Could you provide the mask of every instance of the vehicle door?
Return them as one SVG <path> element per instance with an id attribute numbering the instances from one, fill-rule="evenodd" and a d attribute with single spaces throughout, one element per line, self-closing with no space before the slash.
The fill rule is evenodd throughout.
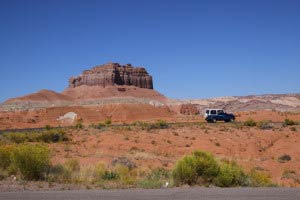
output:
<path id="1" fill-rule="evenodd" d="M 224 120 L 225 120 L 225 114 L 223 110 L 217 110 L 217 120 L 221 121 Z"/>
<path id="2" fill-rule="evenodd" d="M 216 119 L 217 120 L 216 116 L 217 118 L 217 111 L 215 110 L 211 110 L 210 113 L 210 118 L 212 119 Z"/>

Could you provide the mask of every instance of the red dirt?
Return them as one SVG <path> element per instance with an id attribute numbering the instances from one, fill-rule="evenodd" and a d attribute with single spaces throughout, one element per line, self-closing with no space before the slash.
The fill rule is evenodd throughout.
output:
<path id="1" fill-rule="evenodd" d="M 6 101 L 4 103 L 23 102 L 31 101 L 32 102 L 50 102 L 67 101 L 71 101 L 73 100 L 72 97 L 49 90 L 41 90 L 41 91 L 20 97 L 13 98 Z"/>

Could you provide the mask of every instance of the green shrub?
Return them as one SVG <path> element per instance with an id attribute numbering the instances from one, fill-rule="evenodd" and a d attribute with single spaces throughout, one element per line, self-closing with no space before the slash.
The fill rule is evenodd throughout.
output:
<path id="1" fill-rule="evenodd" d="M 10 159 L 13 148 L 14 147 L 8 146 L 0 146 L 0 169 L 5 170 L 9 167 L 11 163 L 11 159 Z"/>
<path id="2" fill-rule="evenodd" d="M 168 125 L 166 121 L 164 120 L 159 120 L 155 123 L 154 124 L 156 128 L 159 128 L 161 129 L 168 128 Z"/>
<path id="3" fill-rule="evenodd" d="M 112 122 L 111 118 L 107 118 L 105 121 L 105 125 L 108 126 L 109 126 L 113 123 Z"/>
<path id="4" fill-rule="evenodd" d="M 174 169 L 173 174 L 174 184 L 177 186 L 184 184 L 192 185 L 197 183 L 198 175 L 196 169 L 196 164 L 195 157 L 193 156 L 185 156 L 185 157 L 178 161 L 177 162 Z"/>
<path id="5" fill-rule="evenodd" d="M 292 120 L 287 118 L 286 120 L 285 118 L 283 125 L 288 126 L 296 125 L 297 123 L 296 122 Z"/>
<path id="6" fill-rule="evenodd" d="M 98 123 L 96 127 L 97 129 L 101 129 L 105 127 L 105 124 L 103 123 Z"/>
<path id="7" fill-rule="evenodd" d="M 136 178 L 135 174 L 133 173 L 132 172 L 127 166 L 121 165 L 117 165 L 115 170 L 116 174 L 118 174 L 120 181 L 124 184 L 129 185 L 127 184 L 131 185 L 135 182 Z"/>
<path id="8" fill-rule="evenodd" d="M 53 143 L 63 141 L 67 139 L 63 130 L 59 130 L 51 129 L 51 130 L 39 133 L 38 133 L 32 138 L 31 139 L 32 143 L 33 142 L 35 141 L 48 143 L 55 142 Z"/>
<path id="9" fill-rule="evenodd" d="M 274 185 L 271 180 L 270 175 L 264 172 L 255 170 L 252 170 L 250 173 L 250 182 L 249 186 L 256 187 L 263 187 L 270 186 Z"/>
<path id="10" fill-rule="evenodd" d="M 46 125 L 45 128 L 47 130 L 49 130 L 53 128 L 49 125 Z"/>
<path id="11" fill-rule="evenodd" d="M 63 164 L 58 164 L 50 167 L 48 177 L 48 181 L 60 182 L 65 183 L 79 183 L 80 181 L 80 170 L 81 170 L 79 162 L 77 159 L 68 159 L 70 160 L 66 160 Z"/>
<path id="12" fill-rule="evenodd" d="M 49 150 L 47 147 L 39 145 L 21 145 L 16 147 L 12 154 L 12 163 L 20 172 L 24 179 L 29 180 L 36 180 L 44 178 L 49 168 L 50 164 L 50 155 Z"/>
<path id="13" fill-rule="evenodd" d="M 217 186 L 223 187 L 244 186 L 268 186 L 272 185 L 271 178 L 262 172 L 252 171 L 250 175 L 246 174 L 241 167 L 234 162 L 225 161 L 221 162 L 217 161 L 212 154 L 200 151 L 196 151 L 190 156 L 186 156 L 178 161 L 175 166 L 173 170 L 173 176 L 174 184 L 177 186 L 184 184 L 188 184 L 191 185 L 195 184 L 206 185 L 213 184 Z"/>
<path id="14" fill-rule="evenodd" d="M 62 141 L 67 140 L 67 136 L 66 138 L 64 130 L 52 129 L 50 130 L 43 131 L 37 132 L 25 132 L 7 133 L 3 134 L 3 138 L 11 142 L 19 144 L 21 143 L 30 142 L 46 142 L 44 143 L 58 142 Z"/>
<path id="15" fill-rule="evenodd" d="M 219 171 L 219 165 L 215 158 L 211 153 L 200 151 L 196 151 L 192 153 L 194 154 L 193 155 L 196 159 L 196 169 L 198 176 L 200 176 L 206 180 L 207 181 L 211 181 L 214 177 L 218 175 Z"/>
<path id="16" fill-rule="evenodd" d="M 17 144 L 26 142 L 28 138 L 27 135 L 27 133 L 6 133 L 2 135 L 4 139 L 7 139 L 9 141 Z"/>
<path id="17" fill-rule="evenodd" d="M 96 180 L 98 180 L 102 179 L 103 176 L 107 170 L 104 164 L 102 163 L 98 163 L 95 168 L 95 174 Z"/>
<path id="18" fill-rule="evenodd" d="M 244 172 L 243 173 L 243 169 L 234 162 L 228 162 L 226 163 L 222 163 L 220 166 L 220 171 L 217 177 L 216 178 L 215 183 L 217 186 L 224 187 L 240 186 L 244 186 L 248 185 L 248 178 Z"/>
<path id="19" fill-rule="evenodd" d="M 112 171 L 107 171 L 109 170 L 105 171 L 103 175 L 102 174 L 102 179 L 105 180 L 115 180 L 119 178 L 119 176 L 116 172 Z"/>
<path id="20" fill-rule="evenodd" d="M 213 179 L 218 175 L 219 171 L 219 165 L 217 161 L 215 159 L 212 154 L 205 152 L 200 151 L 196 151 L 190 156 L 186 156 L 182 159 L 177 162 L 173 171 L 173 177 L 175 185 L 187 184 L 192 185 L 197 183 L 199 176 L 202 180 L 206 182 L 212 182 Z"/>
<path id="21" fill-rule="evenodd" d="M 291 156 L 287 154 L 283 154 L 285 155 L 280 155 L 282 156 L 278 157 L 278 162 L 282 163 L 287 162 L 291 160 Z"/>
<path id="22" fill-rule="evenodd" d="M 249 119 L 247 120 L 243 123 L 245 126 L 253 127 L 256 126 L 257 123 L 252 119 Z"/>

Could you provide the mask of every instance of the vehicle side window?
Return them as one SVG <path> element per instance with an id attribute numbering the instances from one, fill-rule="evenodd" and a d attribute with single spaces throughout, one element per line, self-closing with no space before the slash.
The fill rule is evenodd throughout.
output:
<path id="1" fill-rule="evenodd" d="M 216 110 L 211 110 L 211 114 L 213 115 L 216 114 Z"/>
<path id="2" fill-rule="evenodd" d="M 209 110 L 206 110 L 206 114 L 209 114 Z"/>
<path id="3" fill-rule="evenodd" d="M 218 115 L 223 114 L 225 112 L 223 110 L 219 110 L 217 111 Z"/>

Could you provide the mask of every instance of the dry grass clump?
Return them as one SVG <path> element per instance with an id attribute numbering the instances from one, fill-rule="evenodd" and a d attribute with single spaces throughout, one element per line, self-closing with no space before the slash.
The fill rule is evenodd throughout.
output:
<path id="1" fill-rule="evenodd" d="M 246 120 L 243 124 L 245 126 L 253 127 L 257 125 L 257 122 L 252 119 L 250 119 Z"/>
<path id="2" fill-rule="evenodd" d="M 20 176 L 20 178 L 27 180 L 41 180 L 46 178 L 48 170 L 50 166 L 50 152 L 48 147 L 42 145 L 22 144 L 23 145 L 18 145 L 4 146 L 0 147 L 0 164 L 1 170 L 4 174 L 9 175 L 13 175 Z"/>

